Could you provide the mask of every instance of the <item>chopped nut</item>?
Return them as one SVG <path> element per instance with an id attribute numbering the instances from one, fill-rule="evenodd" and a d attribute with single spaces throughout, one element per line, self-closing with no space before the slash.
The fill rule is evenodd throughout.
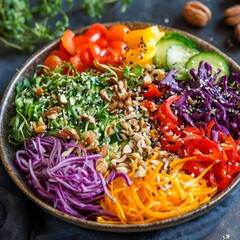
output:
<path id="1" fill-rule="evenodd" d="M 86 150 L 95 152 L 99 152 L 100 150 L 98 146 L 96 145 L 88 145 L 87 147 L 86 145 Z"/>
<path id="2" fill-rule="evenodd" d="M 164 79 L 166 75 L 164 71 L 160 69 L 157 69 L 153 70 L 151 74 L 153 75 L 155 80 L 160 81 Z"/>
<path id="3" fill-rule="evenodd" d="M 128 144 L 124 146 L 123 150 L 123 154 L 132 153 L 132 150 Z"/>
<path id="4" fill-rule="evenodd" d="M 92 116 L 89 116 L 85 114 L 81 114 L 83 115 L 80 115 L 80 118 L 84 120 L 86 120 L 90 122 L 95 124 L 96 123 L 96 119 Z"/>
<path id="5" fill-rule="evenodd" d="M 119 88 L 122 90 L 124 87 L 123 81 L 119 81 L 118 84 Z"/>
<path id="6" fill-rule="evenodd" d="M 45 131 L 47 127 L 46 125 L 42 125 L 37 127 L 33 130 L 37 133 L 41 133 Z"/>
<path id="7" fill-rule="evenodd" d="M 148 74 L 144 76 L 143 81 L 143 87 L 146 87 L 152 83 L 152 77 Z"/>
<path id="8" fill-rule="evenodd" d="M 76 131 L 77 130 L 73 129 L 69 128 L 70 129 L 66 129 L 60 130 L 57 134 L 57 136 L 62 138 L 65 139 L 74 139 L 79 140 L 79 136 Z"/>
<path id="9" fill-rule="evenodd" d="M 100 150 L 100 154 L 103 156 L 101 157 L 105 157 L 107 154 L 108 153 L 108 149 L 106 145 L 102 145 L 101 149 Z"/>
<path id="10" fill-rule="evenodd" d="M 105 90 L 103 88 L 100 92 L 101 97 L 107 102 L 111 102 L 111 100 L 108 96 Z"/>
<path id="11" fill-rule="evenodd" d="M 60 97 L 60 101 L 63 105 L 67 105 L 68 101 L 65 95 L 62 94 Z"/>
<path id="12" fill-rule="evenodd" d="M 146 173 L 146 169 L 145 169 L 141 166 L 139 166 L 136 172 L 133 176 L 135 178 L 144 177 Z"/>
<path id="13" fill-rule="evenodd" d="M 54 108 L 49 108 L 44 114 L 47 118 L 55 120 L 53 119 L 56 119 L 58 116 L 58 112 L 60 112 L 62 108 L 60 107 L 52 107 Z"/>
<path id="14" fill-rule="evenodd" d="M 40 96 L 41 95 L 42 95 L 44 91 L 43 90 L 40 86 L 39 88 L 35 89 L 34 93 Z"/>
<path id="15" fill-rule="evenodd" d="M 136 113 L 135 112 L 131 112 L 131 113 L 123 117 L 125 120 L 132 119 L 132 118 L 136 118 Z"/>
<path id="16" fill-rule="evenodd" d="M 118 103 L 116 102 L 112 102 L 114 103 L 110 104 L 108 108 L 110 112 L 116 109 L 118 105 Z"/>
<path id="17" fill-rule="evenodd" d="M 96 140 L 96 136 L 95 135 L 92 131 L 87 131 L 89 132 L 86 132 L 85 136 L 85 140 L 88 146 L 89 145 L 94 145 Z"/>
<path id="18" fill-rule="evenodd" d="M 103 174 L 106 173 L 107 169 L 107 164 L 104 159 L 97 159 L 96 162 L 96 169 L 99 173 Z"/>
<path id="19" fill-rule="evenodd" d="M 129 97 L 125 100 L 125 104 L 128 106 L 133 106 L 132 98 L 130 97 Z"/>

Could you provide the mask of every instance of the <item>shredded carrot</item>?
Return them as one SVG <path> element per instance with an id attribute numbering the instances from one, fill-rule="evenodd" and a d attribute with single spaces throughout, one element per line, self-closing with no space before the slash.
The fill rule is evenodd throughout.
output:
<path id="1" fill-rule="evenodd" d="M 116 178 L 109 184 L 108 189 L 112 197 L 116 199 L 115 203 L 106 194 L 101 201 L 102 208 L 117 217 L 113 218 L 108 216 L 101 216 L 97 217 L 97 221 L 103 223 L 120 224 L 135 224 L 152 222 L 177 216 L 186 213 L 195 209 L 201 205 L 209 201 L 217 192 L 217 187 L 208 187 L 207 181 L 202 178 L 211 168 L 216 162 L 211 163 L 197 178 L 185 173 L 182 169 L 183 166 L 186 161 L 197 160 L 197 156 L 180 159 L 175 159 L 170 163 L 169 167 L 165 168 L 163 162 L 159 161 L 158 165 L 152 163 L 152 160 L 157 159 L 157 153 L 146 161 L 148 167 L 146 174 L 143 178 L 134 178 L 133 174 L 136 168 L 136 163 L 133 163 L 132 171 L 128 174 L 133 184 L 129 187 L 122 178 Z"/>

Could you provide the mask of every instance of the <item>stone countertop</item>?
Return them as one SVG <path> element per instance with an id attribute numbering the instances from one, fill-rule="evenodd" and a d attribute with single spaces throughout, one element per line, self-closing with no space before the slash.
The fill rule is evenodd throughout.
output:
<path id="1" fill-rule="evenodd" d="M 134 0 L 123 15 L 120 11 L 119 5 L 106 7 L 108 8 L 102 19 L 98 20 L 87 17 L 79 10 L 74 10 L 70 15 L 70 29 L 76 29 L 82 26 L 89 25 L 95 22 L 136 21 L 150 22 L 176 28 L 183 30 L 203 39 L 221 50 L 238 63 L 240 63 L 240 44 L 237 44 L 233 36 L 233 29 L 226 26 L 223 20 L 223 13 L 226 8 L 240 2 L 236 0 L 231 1 L 223 0 L 202 0 L 201 2 L 207 5 L 212 10 L 212 20 L 205 28 L 198 28 L 189 26 L 183 18 L 181 11 L 182 8 L 187 1 L 181 0 L 171 0 L 167 1 L 155 0 Z M 224 239 L 238 240 L 240 232 L 240 186 L 234 192 L 234 196 L 226 214 L 222 218 L 219 224 L 205 240 L 219 240 Z M 0 99 L 10 80 L 16 72 L 32 53 L 23 53 L 16 50 L 5 48 L 0 44 L 0 80 L 1 84 L 0 93 Z M 18 204 L 18 198 L 22 201 L 28 201 L 10 180 L 1 164 L 0 167 L 0 194 L 8 194 L 4 201 L 11 205 Z M 12 236 L 9 238 L 7 235 L 1 236 L 1 229 L 0 232 L 0 239 L 18 239 L 18 236 Z M 23 216 L 15 216 L 18 220 L 15 224 L 19 225 Z M 0 226 L 4 226 L 0 217 Z M 27 210 L 25 204 L 22 211 Z M 0 209 L 0 215 L 5 213 Z M 12 224 L 10 221 L 4 224 Z M 0 207 L 5 203 L 1 202 Z M 29 206 L 33 204 L 28 202 Z"/>

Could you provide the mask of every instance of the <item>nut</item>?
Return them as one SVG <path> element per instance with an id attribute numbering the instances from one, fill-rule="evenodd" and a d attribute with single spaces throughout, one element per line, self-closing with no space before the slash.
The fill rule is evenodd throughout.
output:
<path id="1" fill-rule="evenodd" d="M 227 25 L 231 26 L 235 26 L 239 24 L 240 22 L 240 4 L 236 5 L 235 5 L 225 10 L 224 14 L 225 22 Z"/>
<path id="2" fill-rule="evenodd" d="M 61 110 L 61 107 L 52 107 L 54 108 L 50 108 L 46 111 L 44 113 L 45 116 L 50 119 L 56 119 L 58 115 L 58 114 Z"/>
<path id="3" fill-rule="evenodd" d="M 236 26 L 234 34 L 236 41 L 240 43 L 240 23 Z"/>
<path id="4" fill-rule="evenodd" d="M 40 87 L 36 89 L 35 88 L 34 93 L 40 96 L 41 95 L 44 93 L 43 89 Z"/>
<path id="5" fill-rule="evenodd" d="M 183 14 L 185 18 L 188 23 L 194 26 L 203 27 L 211 20 L 211 12 L 209 8 L 200 2 L 196 1 L 191 1 L 187 3 L 186 4 L 183 9 Z"/>
<path id="6" fill-rule="evenodd" d="M 75 129 L 69 128 L 70 129 L 65 129 L 58 131 L 57 136 L 58 137 L 65 139 L 74 139 L 79 140 L 79 136 L 76 131 Z"/>
<path id="7" fill-rule="evenodd" d="M 107 169 L 107 164 L 104 159 L 97 159 L 96 162 L 96 169 L 99 173 L 103 174 L 106 173 Z"/>

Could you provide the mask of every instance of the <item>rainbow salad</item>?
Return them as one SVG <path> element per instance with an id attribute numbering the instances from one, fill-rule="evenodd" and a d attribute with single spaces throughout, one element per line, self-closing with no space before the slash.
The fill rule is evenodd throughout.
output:
<path id="1" fill-rule="evenodd" d="M 179 33 L 161 30 L 158 26 L 151 26 L 144 29 L 131 30 L 126 25 L 116 24 L 107 29 L 103 24 L 92 24 L 82 35 L 76 35 L 70 30 L 65 30 L 58 48 L 50 52 L 42 64 L 38 66 L 33 77 L 24 79 L 16 85 L 15 114 L 10 123 L 11 129 L 8 140 L 20 148 L 16 153 L 14 161 L 23 173 L 28 184 L 33 191 L 52 206 L 72 216 L 107 224 L 138 224 L 152 222 L 177 216 L 191 211 L 208 202 L 219 192 L 225 189 L 240 170 L 240 83 L 239 74 L 231 72 L 224 57 L 212 51 L 201 51 L 193 40 Z"/>

